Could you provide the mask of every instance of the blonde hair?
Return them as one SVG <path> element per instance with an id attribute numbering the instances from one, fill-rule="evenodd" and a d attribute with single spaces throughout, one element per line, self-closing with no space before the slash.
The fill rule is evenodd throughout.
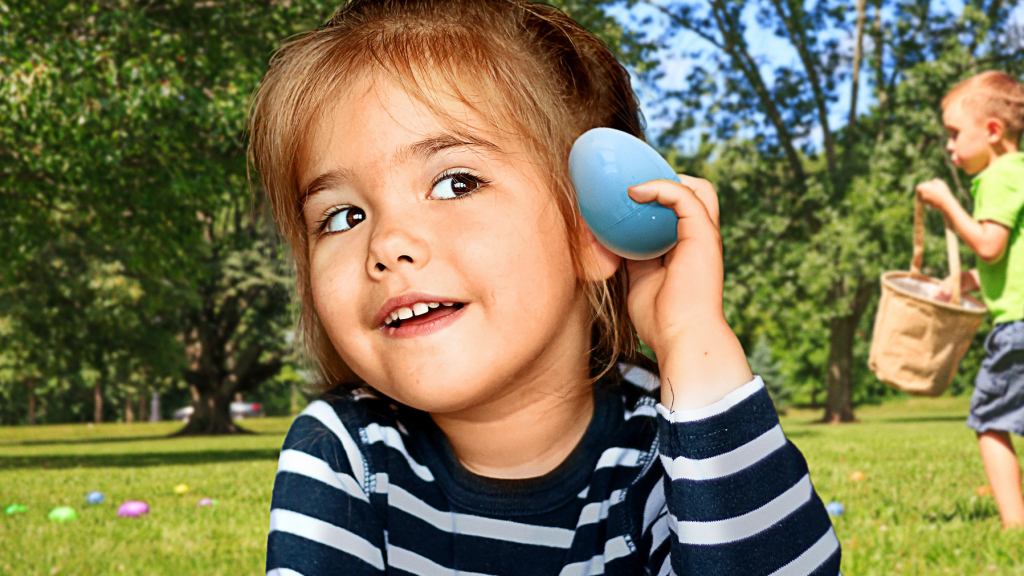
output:
<path id="1" fill-rule="evenodd" d="M 456 127 L 460 123 L 443 112 L 435 93 L 441 88 L 501 130 L 520 136 L 546 175 L 564 222 L 578 279 L 583 277 L 582 225 L 566 164 L 574 139 L 590 128 L 601 126 L 620 129 L 642 138 L 642 120 L 627 72 L 601 41 L 555 7 L 518 0 L 353 0 L 342 6 L 324 26 L 289 39 L 271 58 L 268 71 L 254 95 L 249 118 L 249 161 L 259 174 L 281 234 L 290 245 L 296 267 L 300 311 L 299 330 L 325 389 L 358 381 L 331 344 L 313 304 L 308 257 L 308 238 L 302 218 L 298 173 L 310 129 L 353 78 L 381 74 L 399 82 L 410 93 Z M 581 282 L 592 315 L 590 375 L 595 381 L 621 361 L 644 363 L 626 307 L 627 277 L 623 266 L 606 282 Z M 472 92 L 461 89 L 466 82 Z"/>
<path id="2" fill-rule="evenodd" d="M 1024 85 L 1014 77 L 1004 72 L 996 71 L 985 71 L 962 81 L 953 87 L 942 100 L 942 108 L 945 109 L 954 102 L 960 101 L 977 115 L 984 117 L 992 117 L 1001 121 L 1005 128 L 1006 137 L 1015 142 L 1019 141 L 1024 129 Z"/>

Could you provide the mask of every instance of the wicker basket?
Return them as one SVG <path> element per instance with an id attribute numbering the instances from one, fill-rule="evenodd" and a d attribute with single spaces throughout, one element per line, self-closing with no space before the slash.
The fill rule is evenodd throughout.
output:
<path id="1" fill-rule="evenodd" d="M 960 262 L 957 236 L 947 226 L 946 239 L 950 276 L 945 282 L 921 274 L 924 246 L 924 208 L 921 200 L 915 200 L 913 253 L 910 271 L 889 271 L 881 275 L 881 297 L 876 315 L 869 357 L 869 367 L 881 381 L 899 390 L 913 394 L 935 396 L 942 394 L 949 386 L 987 311 L 984 305 L 975 298 L 960 294 Z M 949 301 L 939 301 L 938 294 L 944 287 L 951 295 Z"/>

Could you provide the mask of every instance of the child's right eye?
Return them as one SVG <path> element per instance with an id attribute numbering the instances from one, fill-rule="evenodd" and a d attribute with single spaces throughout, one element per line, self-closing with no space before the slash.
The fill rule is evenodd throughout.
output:
<path id="1" fill-rule="evenodd" d="M 330 234 L 344 232 L 350 230 L 363 221 L 366 216 L 364 211 L 358 207 L 347 205 L 333 207 L 328 210 L 322 219 L 318 222 L 316 230 L 317 235 Z"/>
<path id="2" fill-rule="evenodd" d="M 445 170 L 433 183 L 430 198 L 444 200 L 450 200 L 466 198 L 491 182 L 464 169 Z"/>

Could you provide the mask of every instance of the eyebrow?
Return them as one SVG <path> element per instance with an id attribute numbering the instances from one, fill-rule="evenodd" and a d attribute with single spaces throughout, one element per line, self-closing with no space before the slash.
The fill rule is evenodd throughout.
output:
<path id="1" fill-rule="evenodd" d="M 468 134 L 455 135 L 446 133 L 427 138 L 408 145 L 400 149 L 391 160 L 391 164 L 398 164 L 412 157 L 428 158 L 442 151 L 456 147 L 480 148 L 494 152 L 501 152 L 500 147 L 490 141 Z M 303 188 L 298 199 L 298 205 L 300 210 L 311 197 L 324 190 L 336 186 L 345 181 L 353 179 L 353 173 L 348 168 L 338 167 L 327 171 L 319 175 Z"/>

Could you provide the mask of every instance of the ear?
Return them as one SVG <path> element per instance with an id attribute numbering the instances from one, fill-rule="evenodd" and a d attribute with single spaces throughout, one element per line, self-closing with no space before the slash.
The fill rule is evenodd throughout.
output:
<path id="1" fill-rule="evenodd" d="M 990 144 L 997 144 L 1003 140 L 1005 133 L 1005 126 L 1001 119 L 990 117 L 985 120 L 985 126 L 987 135 L 987 139 Z"/>
<path id="2" fill-rule="evenodd" d="M 595 237 L 588 226 L 584 224 L 581 229 L 581 247 L 584 253 L 584 280 L 594 282 L 604 281 L 613 276 L 621 264 L 623 258 L 606 249 Z"/>

